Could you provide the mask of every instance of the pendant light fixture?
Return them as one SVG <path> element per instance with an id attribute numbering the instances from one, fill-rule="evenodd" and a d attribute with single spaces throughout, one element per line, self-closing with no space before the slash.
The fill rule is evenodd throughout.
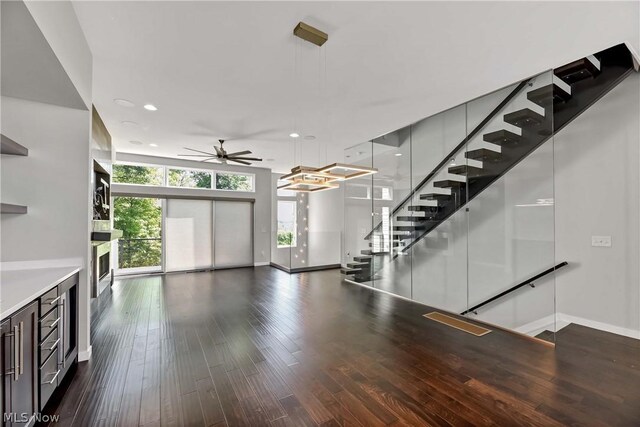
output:
<path id="1" fill-rule="evenodd" d="M 291 173 L 282 176 L 280 179 L 287 182 L 277 188 L 279 189 L 302 192 L 315 192 L 339 188 L 339 181 L 344 181 L 369 175 L 376 173 L 378 169 L 355 165 L 340 163 L 333 163 L 323 167 L 317 168 L 306 166 L 296 166 L 291 169 Z M 328 35 L 320 30 L 300 21 L 293 31 L 294 36 L 320 47 L 328 40 Z M 298 79 L 297 62 L 297 46 L 294 55 L 294 71 L 296 83 Z M 299 135 L 296 126 L 297 120 L 294 120 L 294 127 L 296 129 L 290 136 L 296 139 Z M 325 57 L 325 68 L 326 66 L 326 55 Z"/>

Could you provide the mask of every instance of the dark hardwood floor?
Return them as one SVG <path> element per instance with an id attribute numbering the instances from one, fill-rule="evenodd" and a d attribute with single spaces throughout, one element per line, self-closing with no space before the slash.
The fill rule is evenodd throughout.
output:
<path id="1" fill-rule="evenodd" d="M 479 338 L 421 317 L 429 308 L 342 282 L 337 270 L 292 275 L 267 267 L 137 278 L 117 281 L 103 306 L 102 316 L 94 323 L 92 360 L 81 365 L 55 412 L 61 416 L 60 424 L 79 426 L 99 425 L 278 426 L 349 425 L 361 426 L 406 425 L 513 425 L 640 425 L 640 342 L 572 325 L 559 332 L 557 349 L 499 330 Z"/>

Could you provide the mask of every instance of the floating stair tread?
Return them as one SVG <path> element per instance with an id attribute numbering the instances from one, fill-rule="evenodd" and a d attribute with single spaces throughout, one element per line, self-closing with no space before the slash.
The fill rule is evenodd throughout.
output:
<path id="1" fill-rule="evenodd" d="M 347 268 L 357 268 L 362 269 L 359 267 L 366 267 L 371 266 L 371 263 L 365 262 L 351 262 L 347 263 Z"/>
<path id="2" fill-rule="evenodd" d="M 348 268 L 344 268 L 344 267 L 340 269 L 341 274 L 350 275 L 362 272 L 362 270 L 360 269 Z"/>
<path id="3" fill-rule="evenodd" d="M 502 146 L 509 145 L 515 145 L 519 144 L 524 141 L 523 137 L 505 129 L 502 129 L 497 131 L 491 132 L 483 135 L 483 141 L 487 142 Z M 452 174 L 451 170 L 448 171 Z"/>
<path id="4" fill-rule="evenodd" d="M 410 211 L 417 212 L 432 213 L 436 213 L 438 212 L 440 208 L 436 206 L 415 205 L 412 205 L 407 208 Z"/>
<path id="5" fill-rule="evenodd" d="M 571 98 L 571 94 L 566 91 L 557 84 L 553 83 L 534 90 L 527 93 L 527 98 L 531 101 L 543 107 L 547 107 L 553 104 L 562 103 L 566 102 Z"/>
<path id="6" fill-rule="evenodd" d="M 397 216 L 395 221 L 408 222 L 417 222 L 415 223 L 423 222 L 427 220 L 427 216 Z"/>
<path id="7" fill-rule="evenodd" d="M 476 160 L 491 162 L 495 162 L 499 161 L 503 159 L 503 154 L 495 151 L 484 148 L 472 150 L 465 153 L 465 157 Z"/>
<path id="8" fill-rule="evenodd" d="M 433 193 L 430 193 L 426 194 L 421 194 L 420 197 L 421 200 L 435 200 L 439 201 L 443 200 L 447 200 L 451 199 L 452 196 L 448 194 Z"/>
<path id="9" fill-rule="evenodd" d="M 466 182 L 447 179 L 446 180 L 442 180 L 434 182 L 434 187 L 439 188 L 455 188 L 464 187 L 466 184 Z"/>
<path id="10" fill-rule="evenodd" d="M 28 156 L 28 149 L 20 144 L 9 138 L 3 134 L 0 134 L 0 154 L 4 154 L 22 156 Z"/>
<path id="11" fill-rule="evenodd" d="M 599 61 L 592 57 L 586 57 L 573 62 L 558 68 L 554 70 L 554 75 L 560 78 L 567 83 L 571 84 L 587 78 L 591 78 L 597 76 L 600 72 Z"/>
<path id="12" fill-rule="evenodd" d="M 374 255 L 387 253 L 385 252 L 376 251 L 368 250 L 361 250 L 361 254 L 366 255 Z"/>
<path id="13" fill-rule="evenodd" d="M 509 123 L 515 126 L 521 127 L 527 127 L 541 124 L 544 120 L 544 116 L 543 116 L 532 110 L 528 108 L 524 108 L 520 110 L 505 114 L 503 118 L 505 122 Z"/>
<path id="14" fill-rule="evenodd" d="M 0 203 L 0 213 L 3 214 L 26 214 L 28 210 L 27 206 L 19 205 L 4 203 Z"/>
<path id="15" fill-rule="evenodd" d="M 427 226 L 421 225 L 401 225 L 399 226 L 393 226 L 394 231 L 418 231 L 425 230 Z"/>
<path id="16" fill-rule="evenodd" d="M 454 174 L 460 175 L 468 177 L 476 177 L 482 175 L 483 169 L 473 166 L 464 164 L 466 165 L 459 165 L 450 167 L 448 170 L 449 173 Z"/>

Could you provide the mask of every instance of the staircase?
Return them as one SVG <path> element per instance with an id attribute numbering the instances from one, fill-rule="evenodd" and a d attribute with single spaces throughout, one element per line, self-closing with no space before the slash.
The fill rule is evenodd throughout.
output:
<path id="1" fill-rule="evenodd" d="M 364 250 L 340 271 L 351 281 L 366 282 L 373 280 L 378 270 L 397 257 L 408 254 L 408 250 L 426 236 L 435 231 L 441 224 L 562 129 L 618 84 L 633 71 L 633 58 L 624 43 L 613 47 L 554 69 L 552 80 L 545 85 L 536 87 L 530 79 L 519 83 L 512 92 L 435 167 L 391 212 L 391 220 L 384 224 L 392 229 L 383 231 L 383 222 L 379 223 L 365 238 L 369 243 L 369 249 Z M 390 250 L 382 250 L 381 236 L 391 236 Z M 482 146 L 471 147 L 469 143 L 472 138 L 482 135 Z M 501 118 L 502 128 L 496 130 L 494 125 L 489 132 L 487 124 Z M 455 158 L 464 159 L 463 164 L 451 165 L 450 160 Z M 517 99 L 521 102 L 511 102 Z"/>

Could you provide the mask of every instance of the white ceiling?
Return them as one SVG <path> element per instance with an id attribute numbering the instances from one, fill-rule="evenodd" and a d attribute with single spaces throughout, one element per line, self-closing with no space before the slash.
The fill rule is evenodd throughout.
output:
<path id="1" fill-rule="evenodd" d="M 107 2 L 74 2 L 74 7 L 94 57 L 93 100 L 113 137 L 117 151 L 175 157 L 185 146 L 208 151 L 217 138 L 229 138 L 227 148 L 232 151 L 248 149 L 270 161 L 260 164 L 282 173 L 296 164 L 318 165 L 343 160 L 341 150 L 521 79 L 626 40 L 638 47 L 638 2 L 578 2 L 561 3 L 507 2 L 186 2 Z M 290 32 L 301 19 L 329 33 L 329 41 L 321 48 L 297 40 Z M 298 140 L 296 148 L 288 134 L 295 129 L 302 135 L 316 135 L 315 141 Z M 121 97 L 137 104 L 132 108 L 120 107 L 112 101 Z M 152 113 L 141 108 L 144 103 L 153 103 L 160 109 Z M 135 121 L 139 126 L 125 125 L 123 121 Z M 144 145 L 132 145 L 131 140 L 143 141 Z"/>

